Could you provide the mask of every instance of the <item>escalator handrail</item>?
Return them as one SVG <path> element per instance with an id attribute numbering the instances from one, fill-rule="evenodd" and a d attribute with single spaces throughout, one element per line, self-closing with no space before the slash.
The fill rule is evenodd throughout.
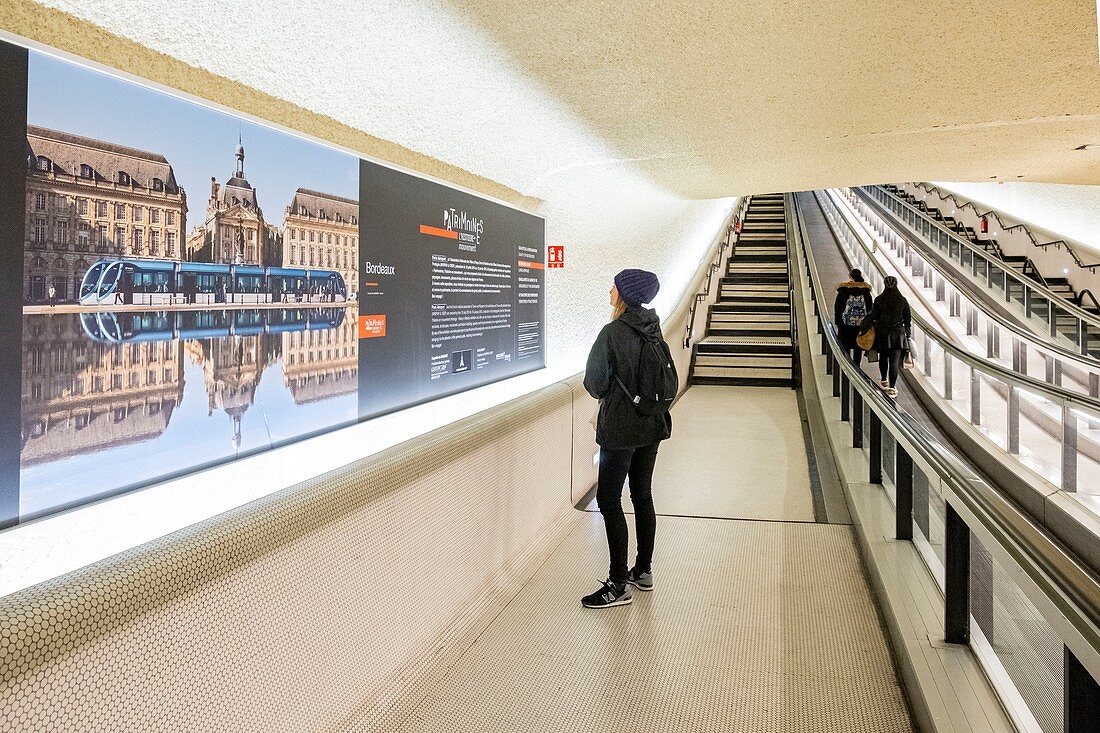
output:
<path id="1" fill-rule="evenodd" d="M 1039 285 L 1019 274 L 1009 268 L 1005 267 L 1006 274 L 1026 286 L 1036 289 L 1065 307 L 1080 319 L 1100 327 L 1100 317 L 1087 312 L 1075 304 L 1056 294 L 1044 285 Z M 927 213 L 882 186 L 867 186 L 866 188 L 878 188 L 927 220 L 963 245 L 987 258 L 988 254 L 967 239 L 952 231 Z M 1003 231 L 1009 231 L 1014 228 L 1023 228 L 1036 247 L 1043 248 L 1057 244 L 1065 244 L 1079 267 L 1095 272 L 1094 268 L 1100 267 L 1100 262 L 1092 264 L 1084 264 L 1070 246 L 1062 240 L 1041 244 L 1036 241 L 1033 234 L 1022 224 L 1005 227 L 994 210 L 985 214 L 993 213 Z M 951 193 L 947 196 L 956 202 L 956 208 L 962 208 Z M 943 195 L 936 187 L 932 186 L 938 195 Z M 977 208 L 972 203 L 966 202 L 977 212 Z M 923 187 L 921 183 L 916 183 L 917 187 Z"/>
<path id="2" fill-rule="evenodd" d="M 919 325 L 925 333 L 954 358 L 988 375 L 1027 391 L 1040 393 L 1052 401 L 1100 415 L 1100 401 L 1086 396 L 1014 371 L 997 363 L 975 355 L 955 344 L 919 314 L 914 312 L 912 316 L 913 321 Z M 861 246 L 866 247 L 858 233 L 847 219 L 841 217 L 846 227 L 855 235 Z M 870 261 L 882 277 L 890 274 L 871 256 Z M 826 217 L 826 222 L 831 230 L 834 224 Z M 819 195 L 819 191 L 814 191 L 815 198 Z"/>
<path id="3" fill-rule="evenodd" d="M 1004 328 L 1014 333 L 1019 337 L 1039 346 L 1043 349 L 1058 353 L 1066 360 L 1076 362 L 1088 369 L 1100 372 L 1100 359 L 1065 346 L 1055 341 L 1049 341 L 1040 337 L 1036 333 L 994 310 L 983 309 L 983 313 Z M 971 301 L 978 304 L 980 300 L 973 296 L 975 286 L 953 272 L 946 272 L 935 264 L 929 257 L 925 256 L 926 262 L 959 291 L 967 294 Z M 1032 280 L 1025 286 L 1046 293 L 1050 292 L 1045 283 L 1039 284 L 1029 278 L 1022 277 L 1009 268 L 1003 268 L 1006 276 L 1010 275 L 1018 280 Z M 902 234 L 903 239 L 909 244 L 918 248 L 932 248 L 932 244 L 923 241 L 914 243 L 913 238 Z M 880 203 L 859 189 L 852 188 L 876 207 L 882 207 Z M 1044 297 L 1059 301 L 1058 306 L 1070 302 L 1059 296 L 1052 294 Z M 986 254 L 971 244 L 970 248 L 979 254 Z M 1083 310 L 1076 304 L 1075 309 Z M 888 215 L 892 213 L 884 209 Z M 966 243 L 961 237 L 960 242 Z"/>
<path id="4" fill-rule="evenodd" d="M 817 308 L 819 323 L 836 367 L 842 370 L 852 386 L 895 438 L 905 446 L 911 455 L 940 480 L 1013 560 L 1073 628 L 1095 656 L 1100 656 L 1100 580 L 1074 557 L 1065 552 L 1055 539 L 1009 500 L 956 457 L 912 417 L 899 411 L 872 380 L 848 358 L 835 333 L 825 323 L 822 313 L 829 305 L 819 303 Z M 822 290 L 811 248 L 806 247 L 800 205 L 795 200 L 793 211 L 797 225 L 792 233 L 806 262 L 808 275 L 815 298 Z"/>

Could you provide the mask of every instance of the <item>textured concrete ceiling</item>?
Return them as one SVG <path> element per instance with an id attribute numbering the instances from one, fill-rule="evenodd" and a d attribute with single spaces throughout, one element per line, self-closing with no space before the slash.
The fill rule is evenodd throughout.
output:
<path id="1" fill-rule="evenodd" d="M 633 158 L 657 183 L 689 197 L 707 197 L 763 190 L 790 190 L 835 184 L 896 180 L 1021 180 L 1100 184 L 1100 151 L 1073 151 L 1079 144 L 1100 143 L 1100 66 L 1095 0 L 888 2 L 880 0 L 827 0 L 810 3 L 790 0 L 686 0 L 682 2 L 455 0 L 451 3 L 508 50 L 518 64 L 628 159 Z"/>
<path id="2" fill-rule="evenodd" d="M 866 0 L 648 0 L 401 0 L 236 0 L 189 0 L 168 4 L 145 0 L 41 0 L 150 47 L 528 194 L 548 200 L 562 180 L 596 182 L 608 191 L 626 174 L 669 194 L 692 198 L 894 180 L 1029 181 L 1100 184 L 1100 151 L 1074 151 L 1079 144 L 1100 143 L 1100 69 L 1095 0 L 929 0 L 919 4 Z"/>

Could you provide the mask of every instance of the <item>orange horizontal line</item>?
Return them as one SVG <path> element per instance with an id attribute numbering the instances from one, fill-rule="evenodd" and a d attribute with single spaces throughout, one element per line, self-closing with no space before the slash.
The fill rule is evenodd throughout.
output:
<path id="1" fill-rule="evenodd" d="M 517 265 L 522 268 L 533 269 L 545 269 L 544 263 L 527 261 L 520 260 Z"/>
<path id="2" fill-rule="evenodd" d="M 420 233 L 446 238 L 455 239 L 459 238 L 457 232 L 445 229 L 424 225 L 420 225 L 419 229 Z"/>
<path id="3" fill-rule="evenodd" d="M 363 284 L 368 287 L 376 287 L 380 284 L 376 282 L 367 282 Z"/>

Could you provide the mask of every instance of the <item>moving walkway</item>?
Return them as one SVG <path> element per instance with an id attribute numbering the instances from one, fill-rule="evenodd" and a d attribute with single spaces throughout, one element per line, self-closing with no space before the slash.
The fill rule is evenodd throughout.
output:
<path id="1" fill-rule="evenodd" d="M 886 398 L 874 379 L 850 362 L 831 327 L 833 282 L 851 266 L 861 266 L 870 279 L 881 281 L 883 272 L 870 257 L 845 261 L 837 257 L 863 251 L 856 233 L 830 206 L 831 198 L 820 192 L 797 195 L 795 241 L 812 296 L 806 315 L 816 322 L 821 354 L 803 360 L 827 371 L 828 377 L 818 380 L 827 414 L 833 415 L 846 434 L 833 444 L 839 466 L 863 465 L 870 487 L 864 489 L 859 477 L 848 476 L 849 500 L 856 522 L 878 515 L 881 483 L 894 519 L 893 538 L 912 542 L 942 596 L 941 637 L 947 642 L 970 645 L 1018 731 L 1092 730 L 1100 676 L 1100 598 L 1094 535 L 1080 534 L 1074 550 L 1058 513 L 1066 494 L 1052 492 L 1043 508 L 1007 493 L 980 468 L 959 457 L 951 437 L 936 426 L 919 402 L 903 400 L 898 405 Z M 961 363 L 982 382 L 997 372 L 996 366 L 975 358 L 924 324 L 921 328 L 941 353 L 932 355 L 938 370 L 948 363 L 945 381 L 921 372 L 928 353 L 922 334 L 917 337 L 917 373 L 906 382 L 928 385 L 944 403 L 955 403 L 951 389 L 952 362 Z M 885 603 L 900 660 L 903 677 L 920 676 L 925 654 L 911 654 L 913 637 L 921 631 L 909 608 L 892 608 Z M 861 534 L 870 570 L 882 597 L 910 597 L 890 579 L 902 567 L 893 562 L 876 565 L 873 535 Z M 924 702 L 920 686 L 908 688 L 919 720 Z M 827 260 L 831 249 L 832 263 L 828 279 L 819 275 L 819 257 Z M 1020 389 L 1019 375 L 1001 374 L 1010 389 Z M 955 729 L 979 729 L 972 721 L 954 721 Z M 978 395 L 988 401 L 994 393 L 982 385 Z M 927 685 L 936 674 L 924 669 Z M 975 433 L 984 426 L 966 426 Z"/>
<path id="2" fill-rule="evenodd" d="M 1086 289 L 1078 292 L 1069 283 L 1068 278 L 1045 276 L 1027 255 L 1006 255 L 995 240 L 979 237 L 972 228 L 959 225 L 957 221 L 893 186 L 865 186 L 852 191 L 911 241 L 922 242 L 959 268 L 960 272 L 969 272 L 972 281 L 990 293 L 992 302 L 1009 308 L 1026 322 L 1035 324 L 1038 333 L 1045 333 L 1081 354 L 1096 357 L 1100 356 L 1100 303 L 1092 292 Z M 1071 248 L 1066 247 L 1076 267 L 1094 270 L 1100 262 L 1085 261 Z M 1042 247 L 1060 246 L 1056 243 L 1035 244 Z"/>

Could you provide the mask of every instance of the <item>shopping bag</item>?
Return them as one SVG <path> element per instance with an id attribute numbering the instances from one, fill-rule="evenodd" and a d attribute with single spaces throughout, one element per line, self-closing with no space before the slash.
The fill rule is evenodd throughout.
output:
<path id="1" fill-rule="evenodd" d="M 856 343 L 863 351 L 869 351 L 873 348 L 875 340 L 875 329 L 873 325 L 868 331 L 857 336 Z"/>

